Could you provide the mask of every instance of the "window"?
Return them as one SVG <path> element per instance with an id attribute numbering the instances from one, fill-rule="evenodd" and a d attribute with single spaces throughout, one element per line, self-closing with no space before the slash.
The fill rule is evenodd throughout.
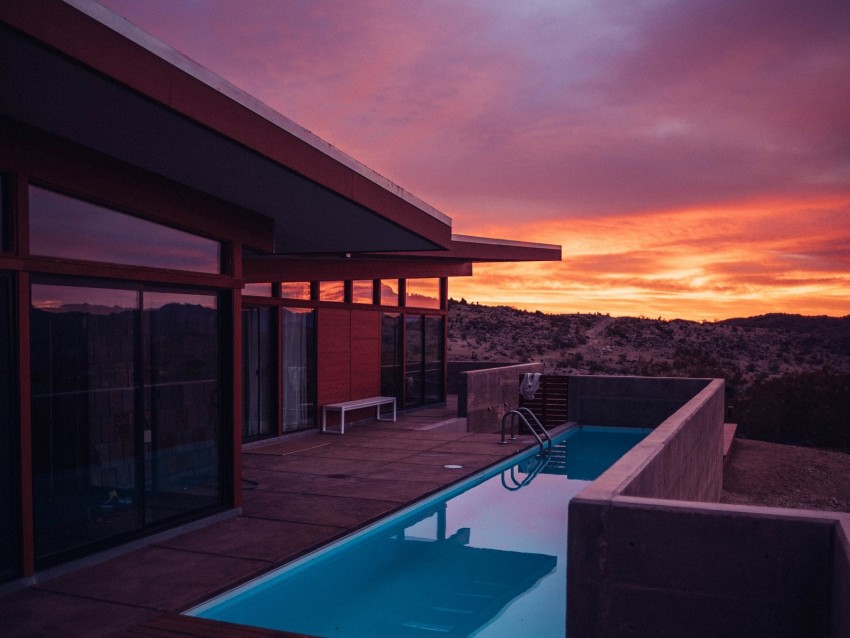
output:
<path id="1" fill-rule="evenodd" d="M 399 306 L 399 280 L 381 280 L 380 285 L 380 304 L 386 306 Z"/>
<path id="2" fill-rule="evenodd" d="M 302 300 L 309 301 L 311 298 L 311 282 L 283 282 L 280 284 L 281 292 L 281 297 L 287 299 Z"/>
<path id="3" fill-rule="evenodd" d="M 243 295 L 250 296 L 271 297 L 272 293 L 272 287 L 271 283 L 246 283 L 243 289 Z"/>
<path id="4" fill-rule="evenodd" d="M 440 280 L 437 278 L 430 278 L 426 279 L 406 279 L 406 307 L 412 307 L 434 309 L 440 309 Z"/>
<path id="5" fill-rule="evenodd" d="M 112 539 L 170 519 L 177 519 L 222 504 L 222 446 L 227 439 L 222 429 L 222 395 L 220 361 L 221 330 L 217 296 L 212 293 L 145 289 L 144 285 L 89 286 L 33 278 L 31 314 L 32 449 L 36 558 L 42 565 L 110 543 Z"/>
<path id="6" fill-rule="evenodd" d="M 352 283 L 352 303 L 359 304 L 374 304 L 374 285 L 372 280 L 354 280 Z"/>
<path id="7" fill-rule="evenodd" d="M 319 300 L 326 302 L 345 302 L 345 297 L 344 291 L 345 287 L 343 281 L 323 281 L 319 283 Z"/>
<path id="8" fill-rule="evenodd" d="M 37 187 L 29 187 L 30 229 L 30 253 L 36 255 L 146 267 L 163 268 L 206 273 L 221 273 L 221 246 L 218 242 L 122 213 L 71 197 Z"/>

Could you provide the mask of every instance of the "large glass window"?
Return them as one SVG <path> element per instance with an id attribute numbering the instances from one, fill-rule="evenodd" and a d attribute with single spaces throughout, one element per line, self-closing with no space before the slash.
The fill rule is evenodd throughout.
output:
<path id="1" fill-rule="evenodd" d="M 20 575 L 21 558 L 20 545 L 20 480 L 18 425 L 16 405 L 15 363 L 12 324 L 13 311 L 12 278 L 10 274 L 0 272 L 0 425 L 0 489 L 0 547 L 0 582 L 12 579 Z"/>
<path id="2" fill-rule="evenodd" d="M 386 396 L 395 396 L 400 406 L 403 397 L 402 390 L 402 376 L 403 357 L 402 340 L 403 330 L 402 317 L 400 313 L 383 313 L 381 317 L 381 395 Z"/>
<path id="3" fill-rule="evenodd" d="M 292 431 L 314 427 L 316 422 L 316 328 L 315 311 L 307 309 L 281 308 L 283 337 L 282 344 L 282 425 L 283 431 Z"/>
<path id="4" fill-rule="evenodd" d="M 148 525 L 201 510 L 222 502 L 221 444 L 220 329 L 216 294 L 146 290 L 142 287 L 84 287 L 37 281 L 32 284 L 31 341 L 33 469 L 36 559 L 44 563 L 92 548 L 111 538 L 142 530 Z"/>
<path id="5" fill-rule="evenodd" d="M 440 309 L 440 282 L 439 278 L 428 278 L 424 279 L 406 279 L 406 290 L 405 294 L 407 307 L 412 307 L 434 309 Z"/>
<path id="6" fill-rule="evenodd" d="M 221 246 L 218 242 L 41 188 L 29 187 L 30 253 L 37 255 L 148 267 L 164 268 L 207 273 L 219 273 L 221 269 Z"/>
<path id="7" fill-rule="evenodd" d="M 274 375 L 275 361 L 273 332 L 273 308 L 245 308 L 242 312 L 243 350 L 243 441 L 276 434 L 276 420 L 274 416 L 275 392 Z"/>

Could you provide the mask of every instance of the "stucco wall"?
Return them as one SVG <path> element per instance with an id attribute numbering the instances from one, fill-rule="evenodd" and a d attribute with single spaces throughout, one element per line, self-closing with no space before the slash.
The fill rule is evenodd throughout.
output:
<path id="1" fill-rule="evenodd" d="M 543 373 L 543 363 L 528 363 L 466 372 L 462 374 L 466 379 L 466 383 L 462 385 L 458 394 L 458 416 L 467 418 L 468 432 L 499 432 L 503 415 L 519 406 L 519 379 L 521 374 L 538 372 Z"/>

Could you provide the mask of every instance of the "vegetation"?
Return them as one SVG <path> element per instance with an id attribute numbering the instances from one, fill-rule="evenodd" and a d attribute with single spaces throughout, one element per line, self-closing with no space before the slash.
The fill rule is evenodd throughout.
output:
<path id="1" fill-rule="evenodd" d="M 601 314 L 571 314 L 555 315 L 522 311 L 503 306 L 494 307 L 449 301 L 449 355 L 452 360 L 542 362 L 548 374 L 600 374 L 685 377 L 717 377 L 726 379 L 728 419 L 738 422 L 740 436 L 774 442 L 834 448 L 850 452 L 850 317 L 838 318 L 776 314 L 714 322 L 699 322 L 628 317 L 616 318 Z"/>

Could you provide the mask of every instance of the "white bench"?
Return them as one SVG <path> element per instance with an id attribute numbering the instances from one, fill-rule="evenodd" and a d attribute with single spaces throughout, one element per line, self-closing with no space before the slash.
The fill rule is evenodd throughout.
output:
<path id="1" fill-rule="evenodd" d="M 348 411 L 371 407 L 376 407 L 376 420 L 381 421 L 389 421 L 389 418 L 381 418 L 381 406 L 388 405 L 392 405 L 392 422 L 396 421 L 396 397 L 376 396 L 367 398 L 329 404 L 322 406 L 322 432 L 326 432 L 338 434 L 344 434 L 345 422 L 345 413 Z M 338 411 L 340 414 L 340 422 L 339 431 L 327 429 L 327 413 L 330 411 Z"/>

